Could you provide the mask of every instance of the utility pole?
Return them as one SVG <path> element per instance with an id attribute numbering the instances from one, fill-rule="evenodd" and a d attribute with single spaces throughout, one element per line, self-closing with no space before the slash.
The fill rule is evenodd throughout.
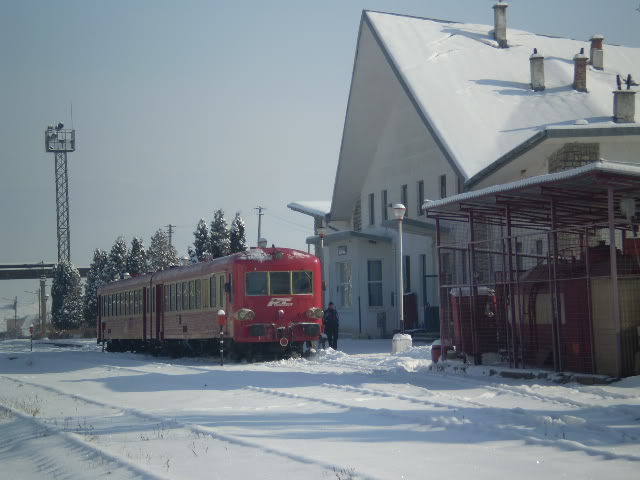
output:
<path id="1" fill-rule="evenodd" d="M 261 212 L 267 208 L 260 206 L 253 208 L 258 211 L 258 235 L 257 244 L 261 243 L 260 242 L 261 236 L 261 218 L 264 214 Z"/>
<path id="2" fill-rule="evenodd" d="M 17 338 L 17 295 L 14 299 L 14 338 L 18 339 Z"/>
<path id="3" fill-rule="evenodd" d="M 172 246 L 172 238 L 173 230 L 175 227 L 174 225 L 170 224 L 166 225 L 166 226 L 168 229 L 168 233 L 170 246 Z"/>

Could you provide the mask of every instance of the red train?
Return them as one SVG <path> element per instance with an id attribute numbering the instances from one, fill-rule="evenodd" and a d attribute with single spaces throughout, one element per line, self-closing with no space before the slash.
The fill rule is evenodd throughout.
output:
<path id="1" fill-rule="evenodd" d="M 109 283 L 98 289 L 98 342 L 105 342 L 108 351 L 132 351 L 158 353 L 162 352 L 173 355 L 216 353 L 219 349 L 220 328 L 217 314 L 220 309 L 226 313 L 223 327 L 225 350 L 237 358 L 244 356 L 251 359 L 256 354 L 277 356 L 298 353 L 305 355 L 322 334 L 322 288 L 320 264 L 317 257 L 298 250 L 271 247 L 273 248 L 254 248 L 222 258 Z"/>

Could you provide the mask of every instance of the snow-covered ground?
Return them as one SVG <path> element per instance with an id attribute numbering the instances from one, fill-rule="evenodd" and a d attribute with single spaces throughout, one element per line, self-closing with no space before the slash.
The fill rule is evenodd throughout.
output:
<path id="1" fill-rule="evenodd" d="M 107 478 L 343 479 L 507 478 L 640 478 L 640 376 L 605 386 L 562 385 L 430 371 L 430 347 L 420 347 L 392 356 L 390 340 L 343 340 L 339 345 L 343 351 L 321 351 L 312 359 L 218 366 L 215 359 L 200 358 L 175 360 L 131 354 L 104 353 L 92 342 L 76 341 L 76 348 L 36 342 L 32 353 L 27 340 L 0 341 L 0 477 L 13 479 L 48 478 Z"/>

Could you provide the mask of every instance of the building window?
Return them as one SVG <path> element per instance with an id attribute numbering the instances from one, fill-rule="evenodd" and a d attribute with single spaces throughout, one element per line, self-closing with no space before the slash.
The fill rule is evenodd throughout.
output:
<path id="1" fill-rule="evenodd" d="M 338 278 L 337 292 L 339 297 L 338 302 L 339 306 L 345 308 L 350 308 L 352 305 L 352 273 L 351 262 L 337 262 Z"/>
<path id="2" fill-rule="evenodd" d="M 422 211 L 422 205 L 424 201 L 424 181 L 421 180 L 417 182 L 417 216 L 421 216 L 423 212 Z"/>
<path id="3" fill-rule="evenodd" d="M 375 201 L 374 194 L 370 192 L 369 197 L 369 225 L 374 225 L 375 223 Z"/>
<path id="4" fill-rule="evenodd" d="M 411 293 L 411 267 L 410 256 L 406 255 L 408 256 L 404 256 L 403 280 L 403 293 Z"/>
<path id="5" fill-rule="evenodd" d="M 388 220 L 388 207 L 387 190 L 382 190 L 381 195 L 381 217 L 384 221 Z"/>
<path id="6" fill-rule="evenodd" d="M 439 189 L 440 191 L 440 197 L 441 199 L 446 198 L 447 194 L 446 175 L 442 175 L 439 177 L 440 185 Z"/>
<path id="7" fill-rule="evenodd" d="M 463 193 L 464 189 L 464 183 L 462 178 L 461 177 L 457 177 L 457 193 Z"/>
<path id="8" fill-rule="evenodd" d="M 517 261 L 516 260 L 516 265 L 517 271 L 521 271 L 524 269 L 523 266 L 523 257 L 520 255 L 516 255 Z M 516 244 L 516 254 L 524 252 L 523 251 L 523 245 L 521 241 L 517 241 Z"/>
<path id="9" fill-rule="evenodd" d="M 408 217 L 408 207 L 408 186 L 406 185 L 402 185 L 401 190 L 401 202 L 407 209 L 405 212 L 405 216 Z"/>
<path id="10" fill-rule="evenodd" d="M 368 270 L 368 301 L 369 307 L 379 307 L 383 306 L 382 283 L 382 260 L 368 260 L 367 264 Z"/>

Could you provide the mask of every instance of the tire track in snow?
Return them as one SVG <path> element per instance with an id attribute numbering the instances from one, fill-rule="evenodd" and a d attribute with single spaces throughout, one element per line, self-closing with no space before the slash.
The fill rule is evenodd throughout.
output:
<path id="1" fill-rule="evenodd" d="M 221 433 L 214 428 L 198 424 L 181 422 L 174 419 L 170 419 L 172 426 L 201 434 L 209 435 L 213 438 L 234 445 L 259 450 L 267 454 L 273 455 L 307 465 L 316 465 L 328 471 L 341 470 L 348 471 L 347 467 L 328 463 L 317 459 L 298 455 L 292 452 L 280 450 L 263 444 L 256 443 L 231 435 Z M 142 412 L 136 409 L 116 406 L 76 394 L 71 394 L 54 387 L 48 386 L 0 375 L 0 379 L 4 379 L 41 389 L 61 396 L 85 402 L 85 403 L 109 409 L 115 412 L 125 413 L 143 420 L 153 422 L 154 424 L 167 422 L 167 418 L 157 415 Z M 108 458 L 113 457 L 114 461 L 122 462 L 124 466 L 131 465 L 134 469 L 138 467 L 99 449 L 92 445 L 86 446 L 102 453 Z M 379 480 L 378 478 L 366 475 L 357 474 L 355 478 L 366 480 Z M 163 478 L 150 473 L 147 478 Z M 73 438 L 78 442 L 85 443 L 77 438 Z M 60 431 L 56 433 L 69 433 Z M 47 427 L 52 428 L 48 423 Z"/>

